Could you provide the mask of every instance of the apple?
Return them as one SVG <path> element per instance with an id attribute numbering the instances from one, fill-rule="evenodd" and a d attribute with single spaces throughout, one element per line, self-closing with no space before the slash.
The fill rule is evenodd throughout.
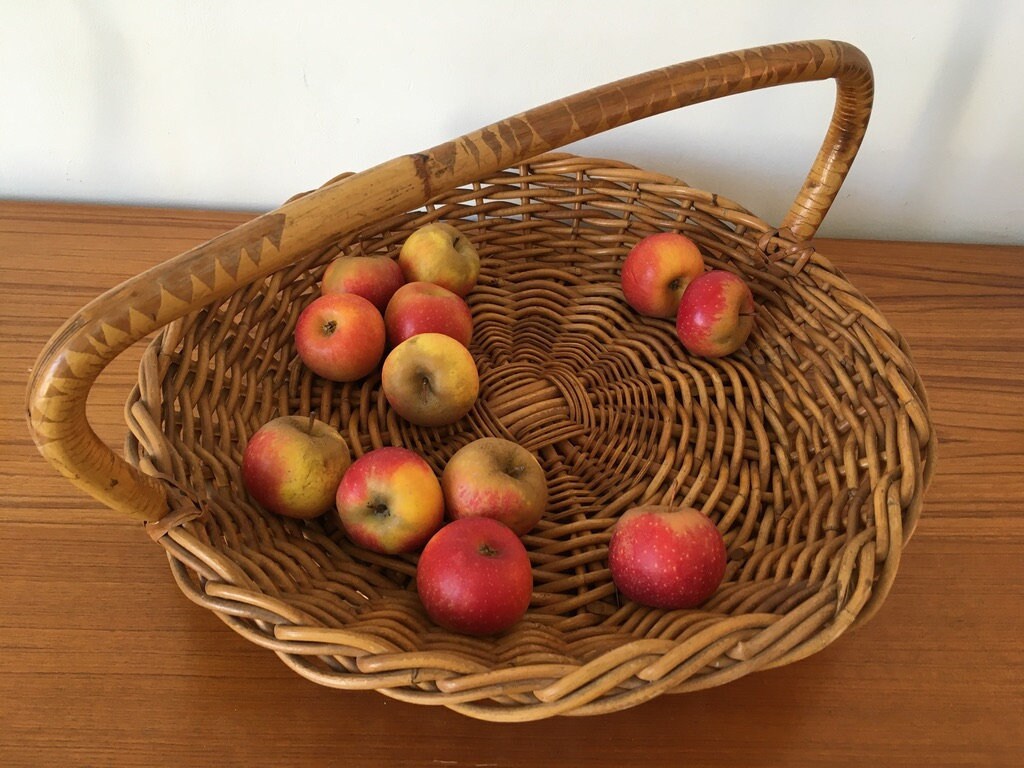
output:
<path id="1" fill-rule="evenodd" d="M 684 293 L 678 309 L 676 328 L 679 339 L 690 353 L 699 356 L 716 358 L 731 354 L 744 344 L 753 328 L 756 309 L 751 290 L 742 278 L 731 272 L 723 270 L 711 270 L 693 280 Z"/>
<path id="2" fill-rule="evenodd" d="M 461 633 L 480 636 L 496 634 L 512 627 L 526 612 L 532 595 L 533 581 L 530 560 L 523 543 L 508 527 L 493 519 L 479 517 L 457 520 L 445 525 L 430 539 L 420 556 L 416 571 L 416 583 L 420 599 L 429 617 L 442 628 Z"/>
<path id="3" fill-rule="evenodd" d="M 244 449 L 241 466 L 243 483 L 252 498 L 262 507 L 277 514 L 300 519 L 309 519 L 320 515 L 331 509 L 337 487 L 350 463 L 349 448 L 343 436 L 328 424 L 310 417 L 293 415 L 277 417 L 261 426 L 252 436 Z"/>
<path id="4" fill-rule="evenodd" d="M 387 257 L 361 256 L 341 256 L 328 265 L 321 282 L 322 294 L 351 293 L 367 298 L 382 314 L 393 294 L 406 282 L 401 268 L 395 260 Z"/>
<path id="5" fill-rule="evenodd" d="M 706 601 L 716 590 L 724 577 L 727 555 L 723 538 L 713 521 L 698 510 L 690 508 L 643 505 L 626 510 L 615 524 L 608 549 L 608 562 L 613 581 L 618 590 L 629 599 L 650 607 L 669 609 L 692 608 Z"/>
<path id="6" fill-rule="evenodd" d="M 621 283 L 625 299 L 634 310 L 646 316 L 671 318 L 676 316 L 680 301 L 688 284 L 704 272 L 705 266 L 700 250 L 690 238 L 676 232 L 663 232 L 645 237 L 635 244 L 624 261 L 621 272 Z"/>
<path id="7" fill-rule="evenodd" d="M 481 516 L 495 519 L 506 525 L 519 536 L 526 534 L 538 523 L 546 508 L 548 492 L 544 470 L 534 455 L 519 444 L 502 438 L 484 437 L 473 441 L 459 449 L 446 464 L 441 479 L 448 515 L 454 520 Z"/>
<path id="8" fill-rule="evenodd" d="M 479 393 L 479 375 L 474 359 L 466 347 L 451 337 L 440 333 L 423 333 L 412 337 L 395 347 L 387 356 L 382 367 L 381 384 L 384 395 L 391 406 L 398 414 L 410 422 L 419 426 L 436 427 L 455 423 L 472 409 Z"/>
<path id="9" fill-rule="evenodd" d="M 327 379 L 339 382 L 355 381 L 367 375 L 376 368 L 384 352 L 386 340 L 384 323 L 381 314 L 369 300 L 352 293 L 323 295 L 312 302 L 299 314 L 294 333 L 296 349 L 303 362 L 315 373 Z"/>
<path id="10" fill-rule="evenodd" d="M 408 282 L 423 281 L 434 283 L 446 288 L 461 296 L 465 296 L 476 284 L 479 276 L 480 262 L 479 256 L 472 242 L 454 226 L 441 222 L 435 222 L 420 227 L 407 237 L 400 250 L 398 262 Z"/>
<path id="11" fill-rule="evenodd" d="M 357 545 L 378 553 L 393 554 L 412 552 L 421 548 L 442 525 L 444 517 L 444 499 L 440 484 L 432 469 L 422 457 L 412 450 L 400 447 L 382 447 L 368 452 L 352 463 L 336 487 L 336 505 L 340 521 L 348 537 Z"/>
<path id="12" fill-rule="evenodd" d="M 420 333 L 435 332 L 450 336 L 468 348 L 472 336 L 473 320 L 469 306 L 461 296 L 439 285 L 423 281 L 403 284 L 396 292 L 386 307 L 384 318 L 388 341 L 392 346 L 396 346 L 407 339 Z"/>

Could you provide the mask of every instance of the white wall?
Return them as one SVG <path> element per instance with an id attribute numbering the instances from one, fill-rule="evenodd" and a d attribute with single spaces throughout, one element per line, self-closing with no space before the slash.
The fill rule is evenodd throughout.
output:
<path id="1" fill-rule="evenodd" d="M 1024 41 L 1024 1 L 972 0 L 821 2 L 672 2 L 668 0 L 454 1 L 336 0 L 219 2 L 196 0 L 0 0 L 0 197 L 268 209 L 344 170 L 358 170 L 430 146 L 527 108 L 615 79 L 671 63 L 747 46 L 827 36 L 854 42 L 870 56 L 877 77 L 875 111 L 860 155 L 821 235 L 1024 244 L 1024 99 L 1018 55 Z M 772 222 L 782 218 L 823 136 L 833 97 L 832 84 L 816 82 L 744 95 L 659 116 L 573 145 L 571 151 L 626 160 L 737 200 Z"/>

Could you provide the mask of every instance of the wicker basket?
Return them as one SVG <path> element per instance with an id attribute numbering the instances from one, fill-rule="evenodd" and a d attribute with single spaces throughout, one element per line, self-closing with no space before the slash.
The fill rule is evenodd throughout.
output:
<path id="1" fill-rule="evenodd" d="M 167 552 L 174 578 L 188 597 L 313 681 L 337 688 L 366 689 L 499 722 L 603 713 L 633 706 L 660 694 L 706 688 L 811 655 L 878 610 L 891 585 L 933 469 L 934 439 L 923 389 L 901 336 L 809 241 L 838 191 L 866 128 L 874 82 L 864 54 L 847 44 L 816 40 L 726 54 L 651 72 L 538 108 L 445 144 L 329 183 L 112 290 L 71 318 L 42 353 L 29 392 L 31 425 L 40 450 L 65 475 L 113 509 L 140 519 Z M 283 413 L 314 414 L 342 430 L 357 456 L 379 445 L 402 444 L 421 452 L 438 472 L 457 449 L 478 436 L 499 435 L 519 442 L 541 457 L 550 485 L 550 511 L 525 541 L 534 567 L 535 591 L 527 617 L 503 636 L 479 640 L 444 632 L 427 620 L 414 591 L 415 556 L 379 557 L 348 544 L 331 515 L 307 524 L 266 515 L 245 496 L 239 473 L 241 449 L 260 424 Z M 470 296 L 482 393 L 473 411 L 453 427 L 414 428 L 389 409 L 376 376 L 354 384 L 333 384 L 311 375 L 297 360 L 291 336 L 298 313 L 314 297 L 327 262 L 342 253 L 393 254 L 410 231 L 434 219 L 451 222 L 475 242 L 483 261 L 481 282 Z M 832 78 L 838 83 L 836 108 L 822 148 L 783 225 L 772 227 L 734 202 L 624 163 L 547 153 L 571 141 L 668 109 L 771 85 Z M 677 341 L 671 321 L 640 318 L 625 306 L 618 285 L 619 266 L 632 244 L 649 233 L 681 230 L 699 243 L 710 266 L 739 272 L 752 287 L 760 307 L 757 328 L 743 351 L 721 361 L 690 358 Z M 618 513 L 640 502 L 691 504 L 710 514 L 726 537 L 730 558 L 724 584 L 701 609 L 665 612 L 619 599 L 606 569 L 607 542 Z M 85 420 L 85 400 L 96 375 L 120 352 L 155 330 L 127 407 L 127 462 L 102 445 Z"/>

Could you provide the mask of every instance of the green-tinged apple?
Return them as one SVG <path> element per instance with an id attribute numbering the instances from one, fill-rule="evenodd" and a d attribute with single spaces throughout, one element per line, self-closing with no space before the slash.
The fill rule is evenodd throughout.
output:
<path id="1" fill-rule="evenodd" d="M 608 550 L 609 569 L 615 586 L 628 599 L 650 607 L 669 609 L 691 608 L 702 604 L 716 591 L 724 576 L 727 554 L 723 538 L 713 521 L 698 510 L 690 508 L 647 505 L 632 508 L 624 513 L 615 524 Z"/>
<path id="2" fill-rule="evenodd" d="M 451 631 L 478 636 L 492 635 L 509 629 L 519 621 L 528 609 L 532 593 L 533 581 L 530 560 L 523 543 L 508 527 L 491 518 L 467 518 L 448 523 L 430 539 L 419 558 L 416 573 L 417 590 L 428 615 L 436 624 Z"/>
<path id="3" fill-rule="evenodd" d="M 520 537 L 530 531 L 542 517 L 547 505 L 548 492 L 544 470 L 534 455 L 521 445 L 503 438 L 487 437 L 471 442 L 459 449 L 446 464 L 441 479 L 449 518 L 456 520 L 473 517 L 489 517 L 503 523 Z"/>
<path id="4" fill-rule="evenodd" d="M 442 525 L 444 517 L 444 498 L 438 479 L 426 461 L 414 451 L 400 447 L 382 447 L 368 452 L 352 463 L 337 486 L 336 504 L 340 521 L 348 537 L 357 545 L 378 553 L 393 554 L 412 552 L 421 548 Z"/>
<path id="5" fill-rule="evenodd" d="M 434 283 L 446 288 L 461 296 L 467 295 L 477 283 L 480 269 L 480 260 L 476 248 L 468 238 L 451 224 L 435 222 L 418 228 L 405 240 L 400 250 L 398 261 L 408 282 L 423 281 Z"/>
<path id="6" fill-rule="evenodd" d="M 441 333 L 452 337 L 468 348 L 472 336 L 473 322 L 470 308 L 462 297 L 439 285 L 423 281 L 417 281 L 405 284 L 398 289 L 386 307 L 384 317 L 389 345 L 396 346 L 416 334 L 432 332 Z"/>
<path id="7" fill-rule="evenodd" d="M 343 436 L 329 424 L 304 416 L 280 416 L 261 426 L 250 438 L 243 453 L 241 466 L 243 482 L 251 497 L 262 507 L 277 514 L 302 519 L 317 517 L 330 509 L 334 502 L 336 489 L 350 463 L 349 448 Z"/>
<path id="8" fill-rule="evenodd" d="M 645 237 L 635 244 L 624 261 L 621 272 L 621 283 L 625 299 L 634 310 L 646 316 L 670 318 L 675 317 L 683 294 L 689 283 L 704 272 L 705 266 L 701 252 L 695 243 L 685 235 L 673 232 L 664 232 Z"/>
<path id="9" fill-rule="evenodd" d="M 348 382 L 363 378 L 376 368 L 385 350 L 386 334 L 382 315 L 370 301 L 353 293 L 323 295 L 312 302 L 300 313 L 294 332 L 296 349 L 304 364 L 315 373 L 331 381 Z"/>
<path id="10" fill-rule="evenodd" d="M 753 328 L 756 308 L 752 293 L 745 281 L 734 273 L 723 270 L 711 270 L 693 280 L 684 293 L 679 306 L 676 322 L 677 335 L 687 350 L 697 356 L 713 358 L 726 356 L 736 351 L 745 343 Z"/>
<path id="11" fill-rule="evenodd" d="M 394 348 L 385 359 L 381 375 L 382 390 L 389 404 L 401 417 L 418 426 L 434 427 L 453 424 L 468 413 L 476 401 L 479 390 L 479 375 L 474 359 L 466 347 L 452 337 L 438 333 L 423 333 L 411 337 Z"/>
<path id="12" fill-rule="evenodd" d="M 367 299 L 383 314 L 393 294 L 406 282 L 401 268 L 395 260 L 385 256 L 343 256 L 336 259 L 328 265 L 321 282 L 322 294 L 353 293 Z"/>

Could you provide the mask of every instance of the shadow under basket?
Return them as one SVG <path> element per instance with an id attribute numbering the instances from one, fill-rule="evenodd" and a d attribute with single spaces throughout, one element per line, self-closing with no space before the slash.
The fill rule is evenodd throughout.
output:
<path id="1" fill-rule="evenodd" d="M 778 82 L 835 77 L 841 86 L 832 131 L 854 141 L 828 138 L 805 189 L 783 227 L 773 227 L 731 201 L 624 163 L 547 151 L 604 128 L 588 111 L 597 102 L 609 127 L 637 118 L 627 84 L 642 80 L 647 93 L 663 85 L 665 69 L 566 100 L 575 127 L 551 127 L 536 110 L 487 129 L 501 145 L 475 175 L 463 171 L 464 159 L 491 145 L 464 138 L 401 162 L 412 170 L 394 184 L 401 192 L 383 205 L 358 184 L 380 170 L 342 177 L 186 255 L 192 287 L 157 276 L 115 290 L 106 305 L 128 314 L 128 336 L 161 329 L 144 353 L 139 380 L 127 403 L 126 476 L 164 504 L 162 515 L 144 514 L 183 592 L 302 675 L 328 687 L 378 690 L 388 696 L 500 722 L 613 712 L 658 696 L 707 688 L 809 656 L 876 612 L 891 586 L 934 467 L 934 441 L 925 394 L 905 342 L 866 298 L 809 242 L 855 153 L 870 104 L 870 70 L 859 51 L 842 43 L 815 42 L 774 46 L 684 64 L 672 77 L 702 81 L 660 105 L 641 99 L 648 113 Z M 537 454 L 549 482 L 549 508 L 539 525 L 524 538 L 536 582 L 530 608 L 519 624 L 497 637 L 473 638 L 444 631 L 429 621 L 415 593 L 416 556 L 378 556 L 349 543 L 332 512 L 312 522 L 279 518 L 263 511 L 245 494 L 239 466 L 246 441 L 263 423 L 282 414 L 312 415 L 339 428 L 356 456 L 383 445 L 403 445 L 420 453 L 438 474 L 456 450 L 476 438 L 499 435 Z M 418 428 L 397 416 L 381 392 L 379 372 L 349 385 L 322 380 L 301 364 L 292 341 L 296 318 L 315 297 L 329 261 L 344 254 L 394 256 L 409 233 L 432 220 L 451 223 L 475 244 L 481 256 L 481 280 L 467 298 L 475 323 L 471 349 L 480 373 L 480 397 L 470 414 L 449 428 Z M 697 242 L 709 267 L 734 271 L 750 285 L 758 306 L 755 330 L 741 351 L 720 360 L 688 356 L 676 337 L 674 321 L 640 317 L 621 298 L 621 261 L 640 238 L 661 231 L 679 231 Z M 669 611 L 640 607 L 617 594 L 606 563 L 611 528 L 622 511 L 643 503 L 695 506 L 712 518 L 725 538 L 729 555 L 725 579 L 716 593 L 698 609 Z M 85 310 L 43 352 L 32 419 L 43 454 L 51 447 L 40 424 L 62 421 L 46 398 L 61 363 L 99 313 Z M 131 316 L 127 298 L 156 279 L 162 303 Z M 333 222 L 330 194 L 360 201 Z M 624 114 L 608 119 L 608 93 L 627 93 Z M 289 242 L 289 227 L 316 220 L 311 236 Z M 842 98 L 857 89 L 865 113 L 860 121 Z M 544 138 L 529 144 L 516 119 Z M 732 73 L 717 80 L 710 62 Z M 110 343 L 109 359 L 130 342 Z"/>

